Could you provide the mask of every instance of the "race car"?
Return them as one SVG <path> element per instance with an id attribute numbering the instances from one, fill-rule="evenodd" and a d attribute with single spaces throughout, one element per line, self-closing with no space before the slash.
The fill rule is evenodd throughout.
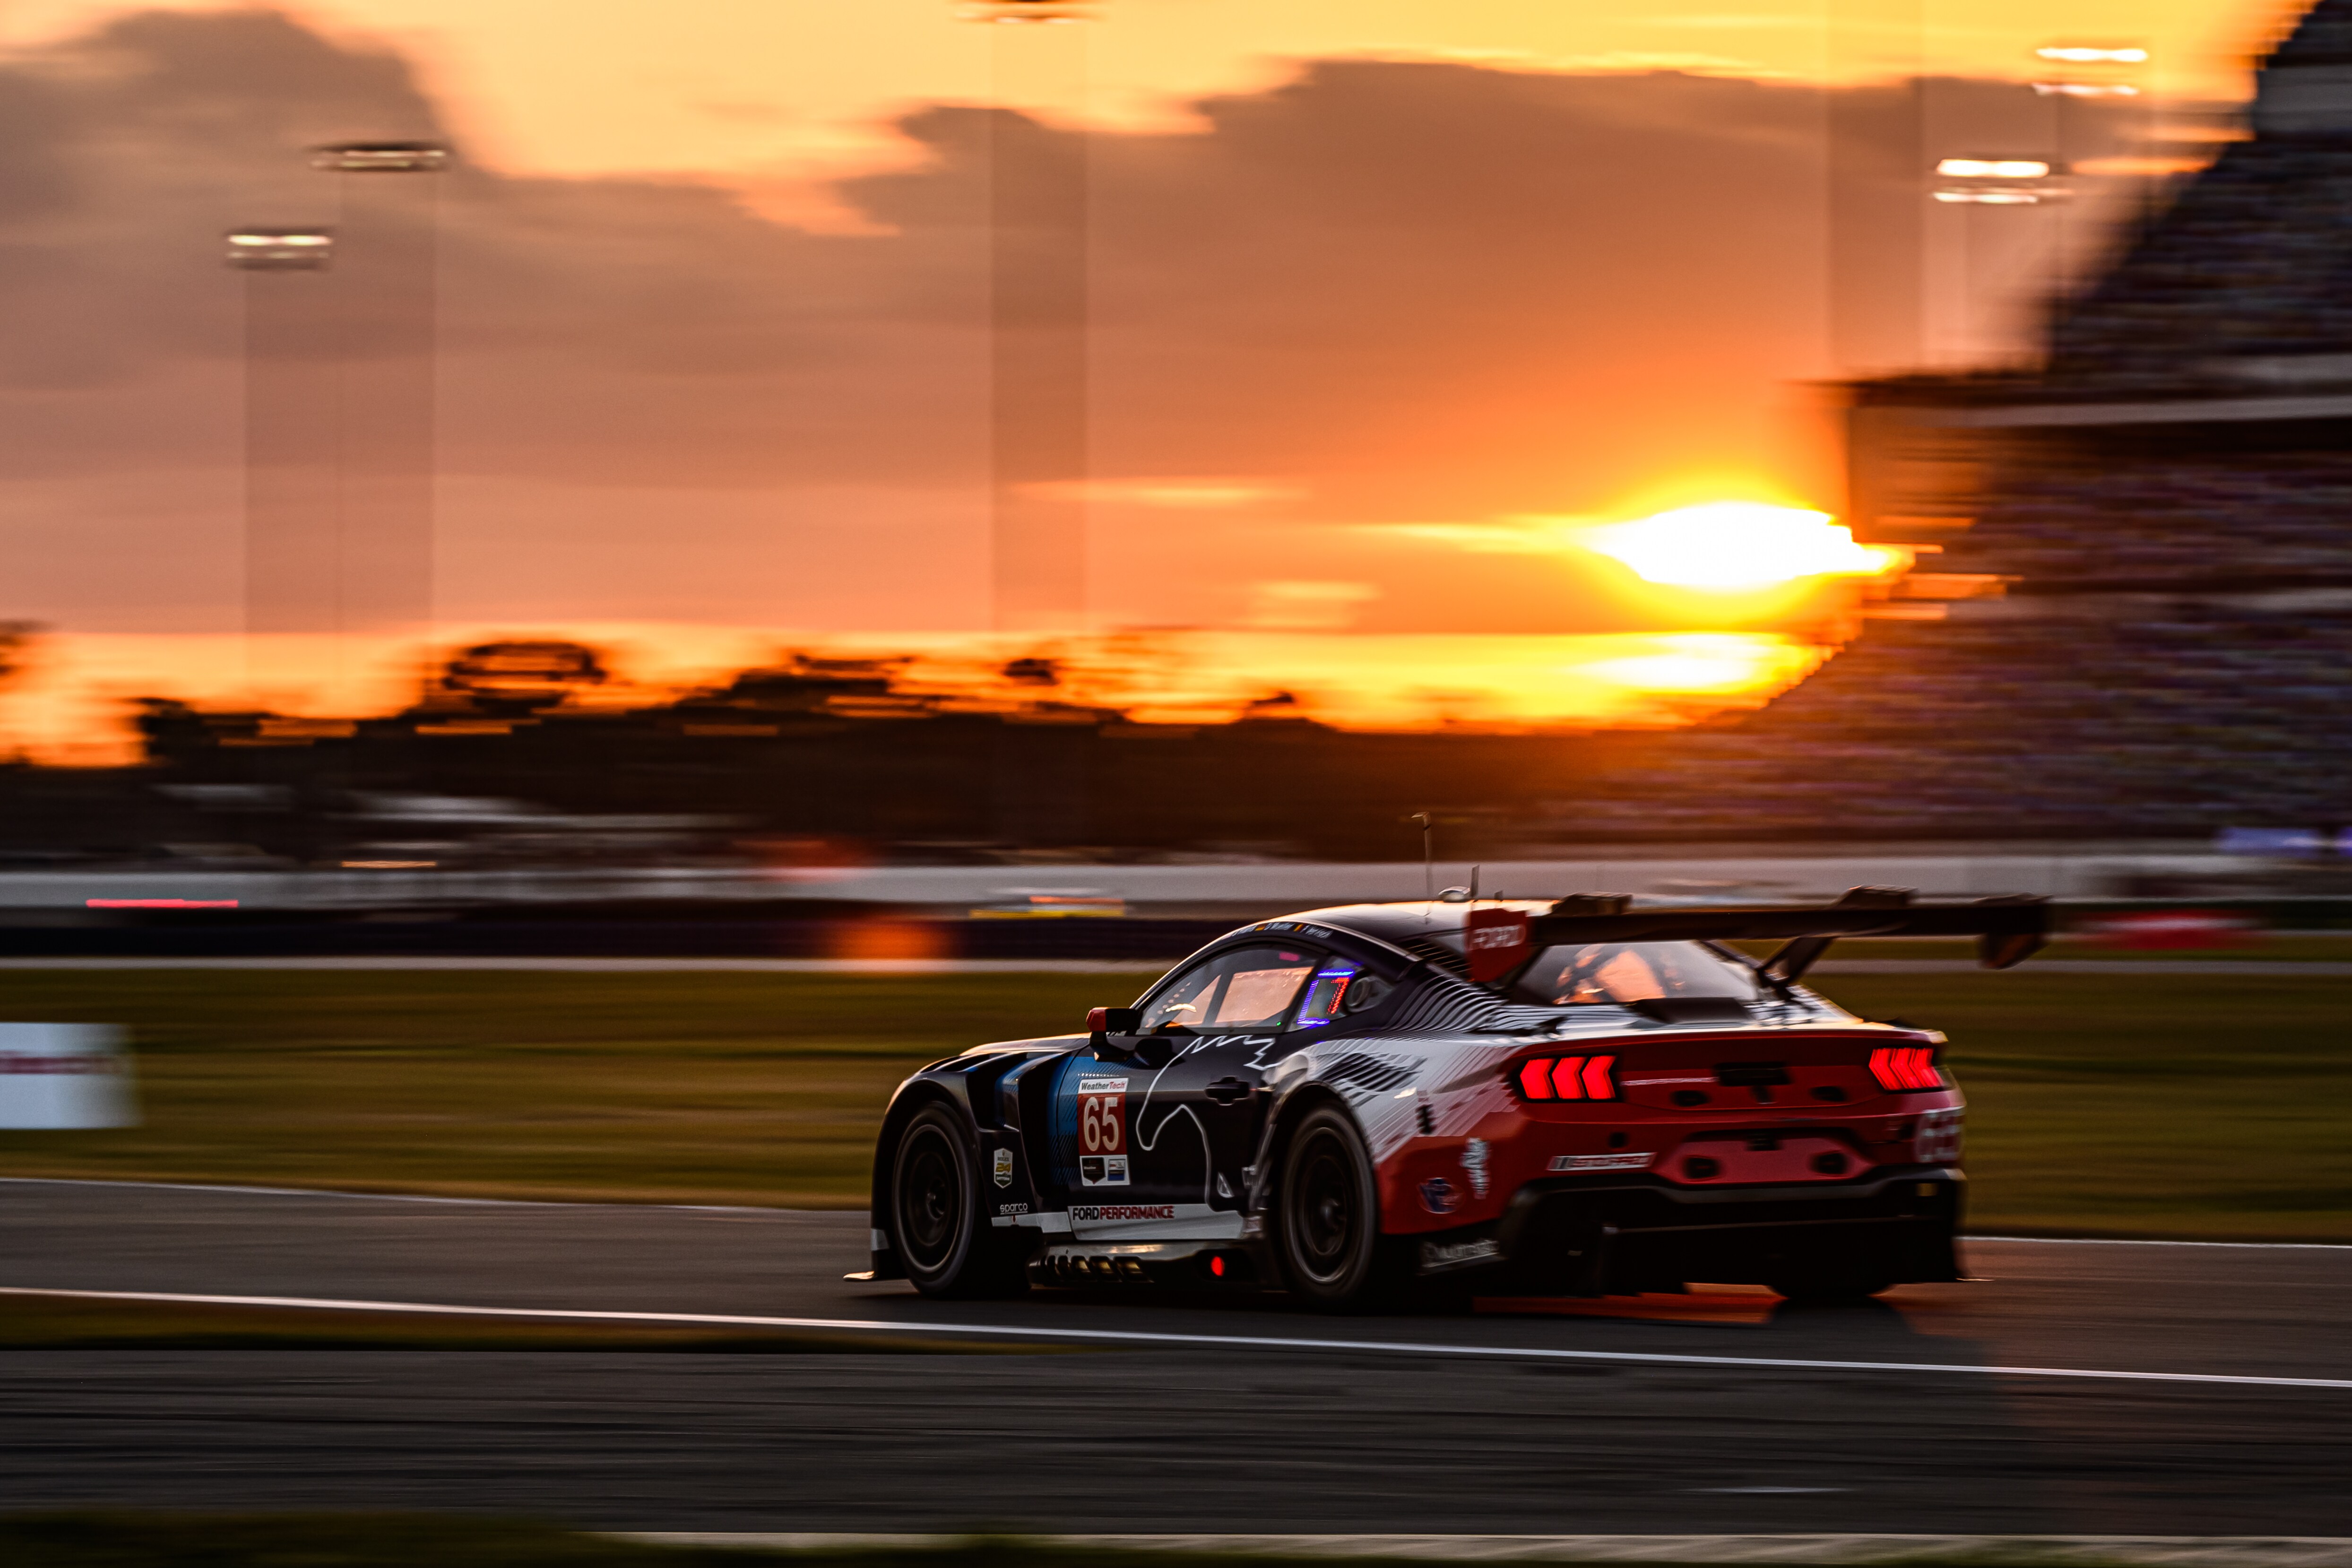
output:
<path id="1" fill-rule="evenodd" d="M 1961 1100 L 1934 1030 L 1856 1017 L 1800 983 L 1838 937 L 1973 935 L 1986 967 L 2012 966 L 2043 943 L 2047 905 L 2029 897 L 1922 904 L 1906 889 L 1863 888 L 1822 908 L 1641 909 L 1608 894 L 1538 901 L 1475 900 L 1458 889 L 1437 900 L 1324 909 L 1240 927 L 1179 964 L 1130 1006 L 1094 1008 L 1084 1033 L 984 1045 L 925 1068 L 901 1084 L 884 1116 L 874 1171 L 870 1279 L 905 1279 L 930 1297 L 1003 1295 L 1044 1286 L 1276 1289 L 1328 1311 L 1480 1296 L 1591 1296 L 1685 1289 L 1689 1281 L 1759 1283 L 1790 1298 L 1858 1297 L 1906 1282 L 1958 1279 L 1954 1240 L 1962 1212 Z M 1761 959 L 1729 944 L 1775 942 Z"/>

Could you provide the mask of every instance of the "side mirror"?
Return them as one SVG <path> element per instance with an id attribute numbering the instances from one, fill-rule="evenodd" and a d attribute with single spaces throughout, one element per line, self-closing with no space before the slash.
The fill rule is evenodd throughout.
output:
<path id="1" fill-rule="evenodd" d="M 1131 1007 L 1097 1007 L 1089 1010 L 1087 1024 L 1091 1047 L 1097 1053 L 1124 1058 L 1133 1056 L 1130 1048 L 1113 1045 L 1109 1037 L 1114 1035 L 1132 1037 L 1140 1031 L 1141 1011 Z"/>

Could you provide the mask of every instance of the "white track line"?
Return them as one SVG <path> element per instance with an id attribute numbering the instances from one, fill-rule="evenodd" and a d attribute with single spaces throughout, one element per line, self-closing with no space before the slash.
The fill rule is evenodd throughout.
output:
<path id="1" fill-rule="evenodd" d="M 714 1314 L 513 1308 L 314 1298 L 86 1290 L 0 1286 L 0 1296 L 569 1321 L 632 1322 L 750 1328 L 778 1328 L 947 1336 L 995 1336 L 1063 1342 L 1188 1345 L 1444 1356 L 1483 1359 L 1531 1359 L 1817 1371 L 1876 1372 L 2320 1389 L 2352 1391 L 2352 1378 L 2339 1379 L 1949 1363 L 1829 1360 L 1602 1351 L 1010 1325 Z"/>
<path id="2" fill-rule="evenodd" d="M 811 1210 L 757 1205 L 685 1205 L 585 1200 L 529 1200 L 453 1195 L 213 1184 L 170 1183 L 132 1180 L 0 1176 L 0 1185 L 68 1185 L 275 1196 L 345 1199 L 454 1205 L 545 1207 L 591 1207 L 764 1215 L 849 1215 L 865 1213 L 863 1208 Z"/>

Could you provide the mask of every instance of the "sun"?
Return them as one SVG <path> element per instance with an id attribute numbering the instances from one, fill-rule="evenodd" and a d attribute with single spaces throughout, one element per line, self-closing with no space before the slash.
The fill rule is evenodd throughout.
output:
<path id="1" fill-rule="evenodd" d="M 1621 562 L 1647 583 L 1727 593 L 1756 591 L 1813 577 L 1877 575 L 1907 564 L 1907 552 L 1856 543 L 1850 530 L 1821 512 L 1754 502 L 1723 501 L 1675 509 L 1634 521 L 1585 530 L 1581 542 L 1589 549 Z"/>

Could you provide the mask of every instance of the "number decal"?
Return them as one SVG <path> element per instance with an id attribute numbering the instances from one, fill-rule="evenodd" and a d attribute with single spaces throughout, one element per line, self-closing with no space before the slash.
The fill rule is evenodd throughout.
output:
<path id="1" fill-rule="evenodd" d="M 1078 1079 L 1075 1090 L 1079 1150 L 1077 1176 L 1085 1187 L 1124 1187 L 1130 1184 L 1124 1121 L 1126 1094 L 1129 1080 L 1126 1077 L 1089 1076 Z"/>
<path id="2" fill-rule="evenodd" d="M 1082 1150 L 1087 1154 L 1124 1152 L 1123 1105 L 1124 1094 L 1120 1092 L 1083 1094 L 1081 1098 L 1080 1124 Z"/>

